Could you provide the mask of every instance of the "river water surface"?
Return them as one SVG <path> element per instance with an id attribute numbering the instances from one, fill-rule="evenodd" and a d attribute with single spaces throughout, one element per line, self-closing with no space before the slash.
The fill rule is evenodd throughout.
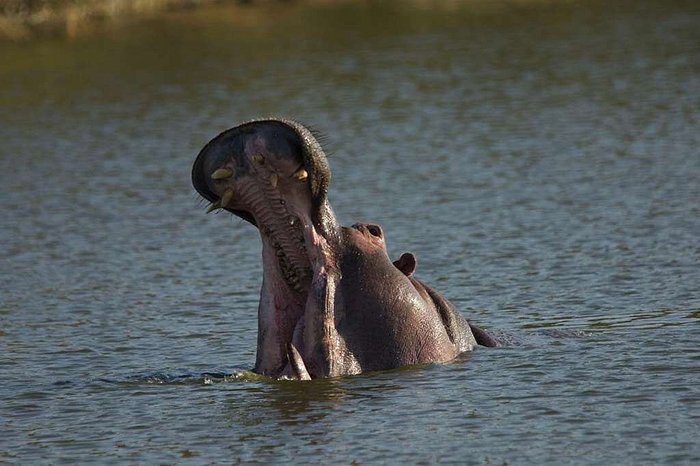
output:
<path id="1" fill-rule="evenodd" d="M 427 463 L 522 464 L 697 464 L 700 460 L 700 13 L 697 2 L 518 2 L 439 3 L 437 10 L 420 3 L 292 4 L 244 9 L 219 6 L 128 24 L 110 24 L 101 32 L 72 39 L 52 38 L 0 46 L 0 463 L 223 462 Z M 263 114 L 293 117 L 324 131 L 333 175 L 330 198 L 341 222 L 374 221 L 383 224 L 392 258 L 410 250 L 418 256 L 418 276 L 445 294 L 470 319 L 510 342 L 505 348 L 478 350 L 451 363 L 305 383 L 269 381 L 244 372 L 255 361 L 256 310 L 261 279 L 260 245 L 256 230 L 229 214 L 207 215 L 189 183 L 189 168 L 200 148 L 219 131 Z"/>

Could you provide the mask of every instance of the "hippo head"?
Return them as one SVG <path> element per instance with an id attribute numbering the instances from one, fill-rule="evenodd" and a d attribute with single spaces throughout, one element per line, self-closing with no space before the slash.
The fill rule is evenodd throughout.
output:
<path id="1" fill-rule="evenodd" d="M 304 292 L 311 274 L 312 250 L 323 240 L 328 241 L 336 231 L 336 221 L 327 200 L 327 192 L 331 175 L 323 149 L 309 130 L 295 121 L 270 119 L 252 121 L 225 131 L 210 141 L 199 153 L 192 170 L 192 182 L 199 194 L 212 203 L 208 211 L 226 210 L 257 226 L 265 245 L 274 250 L 274 255 L 265 255 L 264 267 L 276 268 L 288 286 L 299 292 Z"/>
<path id="2" fill-rule="evenodd" d="M 259 331 L 257 371 L 277 376 L 286 360 L 286 346 L 291 342 L 294 331 L 304 311 L 315 274 L 324 273 L 331 267 L 341 232 L 326 196 L 331 175 L 325 154 L 317 140 L 307 128 L 295 121 L 280 119 L 267 119 L 248 122 L 223 132 L 209 142 L 197 156 L 192 172 L 192 182 L 198 193 L 211 203 L 209 211 L 227 210 L 258 227 L 263 247 L 263 283 L 259 311 Z"/>

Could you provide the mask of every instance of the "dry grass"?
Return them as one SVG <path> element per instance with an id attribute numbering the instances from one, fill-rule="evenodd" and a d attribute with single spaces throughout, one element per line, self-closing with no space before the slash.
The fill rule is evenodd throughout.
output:
<path id="1" fill-rule="evenodd" d="M 80 34 L 83 30 L 88 29 L 102 22 L 128 18 L 151 16 L 161 12 L 219 2 L 222 0 L 0 0 L 0 39 L 23 40 L 39 35 L 53 34 L 74 37 Z"/>
<path id="2" fill-rule="evenodd" d="M 109 22 L 122 22 L 140 18 L 152 17 L 167 11 L 197 7 L 203 5 L 216 3 L 245 4 L 260 4 L 292 1 L 290 0 L 0 0 L 0 40 L 24 40 L 39 36 L 52 35 L 66 37 L 75 37 L 97 31 Z M 404 0 L 408 5 L 418 5 L 425 8 L 454 9 L 467 2 L 473 4 L 481 10 L 489 10 L 498 11 L 504 4 L 563 3 L 570 3 L 577 0 L 508 0 L 496 2 L 492 0 Z M 316 3 L 320 4 L 358 1 L 356 0 L 302 0 L 306 3 Z"/>

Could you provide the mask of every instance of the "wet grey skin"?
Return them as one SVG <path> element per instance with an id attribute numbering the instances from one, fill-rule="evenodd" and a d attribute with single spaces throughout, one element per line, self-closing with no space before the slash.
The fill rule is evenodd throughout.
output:
<path id="1" fill-rule="evenodd" d="M 212 204 L 210 210 L 225 209 L 258 227 L 262 241 L 263 281 L 258 312 L 258 336 L 255 372 L 277 378 L 307 379 L 339 376 L 416 364 L 448 361 L 479 344 L 495 346 L 495 342 L 483 330 L 470 326 L 453 305 L 438 293 L 413 277 L 416 258 L 408 252 L 393 264 L 388 256 L 381 227 L 373 224 L 356 224 L 351 227 L 339 226 L 327 198 L 331 174 L 323 149 L 309 129 L 294 121 L 270 119 L 249 122 L 223 132 L 208 143 L 199 154 L 193 166 L 192 177 L 194 188 Z"/>

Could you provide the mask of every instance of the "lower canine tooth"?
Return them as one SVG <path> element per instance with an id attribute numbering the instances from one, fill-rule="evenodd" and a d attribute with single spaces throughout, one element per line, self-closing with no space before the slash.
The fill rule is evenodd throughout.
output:
<path id="1" fill-rule="evenodd" d="M 221 207 L 226 207 L 230 203 L 233 198 L 233 194 L 234 196 L 233 190 L 230 189 L 225 191 L 225 192 L 222 196 L 220 201 Z"/>
<path id="2" fill-rule="evenodd" d="M 278 175 L 275 173 L 273 173 L 270 177 L 270 183 L 273 188 L 276 188 L 278 183 Z"/>
<path id="3" fill-rule="evenodd" d="M 207 212 L 207 214 L 212 212 L 213 211 L 221 208 L 221 206 L 219 202 L 218 201 L 214 203 L 207 209 L 206 214 Z"/>

